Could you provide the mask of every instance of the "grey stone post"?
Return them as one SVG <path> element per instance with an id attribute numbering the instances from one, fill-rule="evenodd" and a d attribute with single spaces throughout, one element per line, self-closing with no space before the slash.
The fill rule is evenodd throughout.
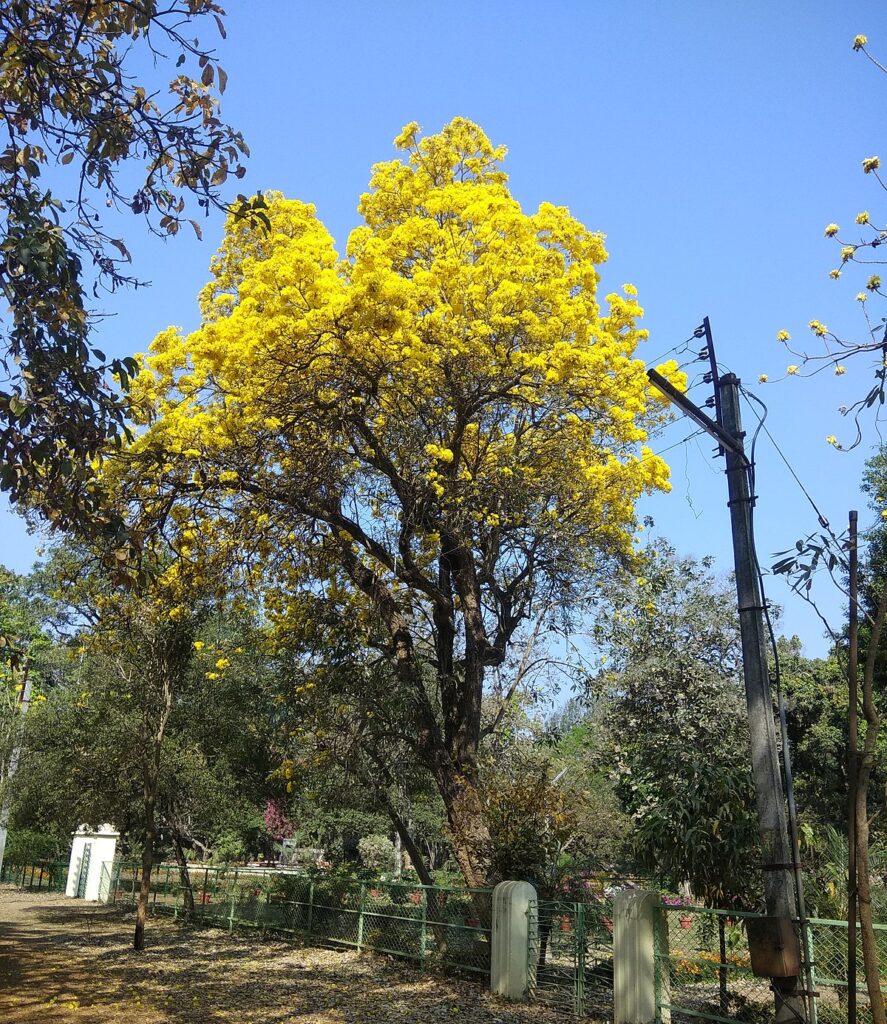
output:
<path id="1" fill-rule="evenodd" d="M 632 890 L 617 893 L 614 899 L 614 1024 L 653 1024 L 657 1019 L 657 974 L 659 978 L 661 1002 L 668 1004 L 668 970 L 660 971 L 656 961 L 656 932 L 662 912 L 660 896 L 655 893 Z M 660 957 L 667 957 L 667 932 L 663 927 L 660 931 Z M 661 1019 L 669 1019 L 666 1011 Z"/>
<path id="2" fill-rule="evenodd" d="M 498 884 L 493 891 L 493 903 L 491 949 L 491 972 L 490 985 L 493 993 L 512 1000 L 527 1000 L 530 988 L 529 942 L 531 934 L 536 932 L 535 914 L 537 894 L 535 888 L 527 882 L 506 881 Z"/>

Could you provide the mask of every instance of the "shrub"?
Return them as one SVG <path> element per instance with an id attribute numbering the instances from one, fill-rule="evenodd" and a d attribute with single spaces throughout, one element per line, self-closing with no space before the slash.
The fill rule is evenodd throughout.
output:
<path id="1" fill-rule="evenodd" d="M 374 871 L 388 871 L 393 868 L 394 860 L 394 844 L 385 836 L 376 834 L 366 836 L 360 839 L 358 846 L 361 862 L 367 869 Z"/>

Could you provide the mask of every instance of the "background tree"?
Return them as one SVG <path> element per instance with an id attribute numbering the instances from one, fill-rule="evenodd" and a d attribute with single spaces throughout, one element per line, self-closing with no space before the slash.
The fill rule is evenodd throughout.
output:
<path id="1" fill-rule="evenodd" d="M 601 613 L 595 632 L 608 657 L 608 668 L 593 683 L 595 691 L 607 704 L 606 716 L 616 794 L 633 822 L 636 854 L 642 866 L 678 885 L 688 881 L 695 895 L 711 906 L 754 905 L 762 888 L 743 693 L 739 676 L 741 651 L 732 592 L 712 576 L 710 562 L 681 558 L 668 545 L 658 541 L 642 578 L 622 594 L 615 605 Z"/>
<path id="2" fill-rule="evenodd" d="M 0 394 L 0 484 L 14 502 L 29 501 L 59 525 L 102 525 L 105 515 L 90 464 L 106 444 L 125 430 L 122 406 L 109 386 L 111 374 L 124 388 L 136 367 L 131 359 L 107 359 L 90 341 L 92 323 L 85 292 L 139 282 L 129 273 L 130 253 L 116 231 L 118 211 L 132 212 L 159 236 L 175 235 L 187 218 L 200 235 L 189 199 L 204 211 L 225 207 L 220 191 L 229 175 L 241 177 L 246 146 L 240 134 L 219 120 L 219 97 L 227 80 L 214 52 L 194 38 L 204 22 L 223 35 L 222 8 L 212 0 L 160 3 L 155 0 L 112 0 L 108 2 L 15 0 L 0 6 L 0 107 L 6 141 L 0 155 L 0 288 L 10 309 L 2 322 L 5 379 Z M 175 71 L 168 83 L 149 71 L 173 60 Z M 240 196 L 237 209 L 244 214 L 252 205 Z"/>
<path id="3" fill-rule="evenodd" d="M 175 681 L 167 723 L 161 739 L 154 814 L 156 838 L 154 853 L 164 848 L 175 856 L 188 892 L 187 859 L 258 850 L 265 837 L 260 810 L 273 789 L 268 779 L 283 755 L 280 717 L 275 714 L 271 671 L 258 640 L 262 634 L 248 618 L 217 606 L 205 607 L 189 657 Z M 41 574 L 40 584 L 56 589 L 57 622 L 69 624 L 72 616 L 86 636 L 76 636 L 66 625 L 58 644 L 65 654 L 59 676 L 29 717 L 23 773 L 17 786 L 13 817 L 17 831 L 30 830 L 67 838 L 80 823 L 114 822 L 128 854 L 144 853 L 144 761 L 152 755 L 151 742 L 144 741 L 145 692 L 122 676 L 118 636 L 91 622 L 97 595 L 79 586 L 72 594 L 57 585 L 52 563 Z M 70 578 L 72 566 L 62 559 L 63 576 Z"/>
<path id="4" fill-rule="evenodd" d="M 43 699 L 39 690 L 32 691 L 35 670 L 40 664 L 50 642 L 44 628 L 42 609 L 28 594 L 23 578 L 0 566 L 0 869 L 3 865 L 7 836 L 13 777 L 17 772 L 20 760 L 24 714 L 29 706 L 31 698 Z"/>
<path id="5" fill-rule="evenodd" d="M 605 257 L 601 238 L 549 203 L 526 215 L 507 191 L 501 156 L 477 126 L 457 118 L 438 135 L 417 141 L 417 125 L 408 126 L 396 142 L 408 158 L 378 165 L 359 207 L 366 223 L 352 233 L 343 261 L 310 206 L 276 197 L 269 201 L 270 235 L 257 234 L 245 221 L 232 221 L 202 300 L 203 325 L 185 340 L 173 329 L 158 336 L 133 391 L 133 413 L 153 422 L 126 453 L 142 479 L 149 468 L 155 497 L 144 506 L 148 517 L 178 500 L 203 530 L 225 534 L 264 560 L 260 572 L 276 591 L 268 607 L 288 622 L 302 613 L 304 593 L 323 596 L 335 613 L 359 624 L 365 649 L 385 653 L 410 716 L 403 723 L 421 742 L 422 760 L 443 798 L 457 859 L 468 883 L 492 880 L 491 845 L 477 782 L 483 692 L 489 670 L 504 663 L 520 630 L 538 609 L 571 607 L 591 582 L 606 579 L 632 558 L 633 502 L 643 492 L 667 487 L 667 466 L 643 445 L 665 411 L 648 392 L 644 363 L 636 358 L 638 306 L 631 285 L 601 313 L 596 295 L 597 267 Z M 552 610 L 544 629 L 560 621 Z"/>

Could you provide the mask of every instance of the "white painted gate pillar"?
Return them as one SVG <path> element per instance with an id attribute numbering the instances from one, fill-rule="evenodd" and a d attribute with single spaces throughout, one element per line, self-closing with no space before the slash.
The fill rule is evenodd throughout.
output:
<path id="1" fill-rule="evenodd" d="M 490 985 L 493 993 L 512 1000 L 524 1000 L 528 998 L 531 978 L 528 953 L 530 934 L 537 931 L 536 914 L 537 891 L 530 883 L 519 881 L 506 881 L 498 884 L 493 891 L 491 950 L 491 968 Z"/>
<path id="2" fill-rule="evenodd" d="M 81 896 L 85 899 L 94 901 L 100 899 L 100 888 L 103 867 L 108 872 L 112 872 L 117 840 L 120 835 L 108 823 L 95 830 L 90 830 L 88 826 L 82 824 L 73 837 L 65 894 L 70 897 Z"/>
<path id="3" fill-rule="evenodd" d="M 613 952 L 614 974 L 614 1024 L 652 1024 L 657 1018 L 657 973 L 660 973 L 661 999 L 667 1005 L 668 970 L 659 971 L 656 959 L 656 930 L 660 928 L 661 900 L 658 894 L 635 890 L 618 892 L 613 899 L 614 945 Z M 660 944 L 668 941 L 663 928 L 660 932 Z M 660 948 L 660 957 L 667 956 L 668 948 Z M 664 1011 L 662 1021 L 669 1020 L 668 1011 Z"/>

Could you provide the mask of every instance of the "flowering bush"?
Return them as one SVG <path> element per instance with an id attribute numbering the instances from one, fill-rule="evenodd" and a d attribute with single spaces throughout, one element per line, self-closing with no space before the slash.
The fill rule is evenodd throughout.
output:
<path id="1" fill-rule="evenodd" d="M 668 907 L 682 907 L 688 905 L 686 901 L 680 896 L 662 895 L 662 904 Z"/>

